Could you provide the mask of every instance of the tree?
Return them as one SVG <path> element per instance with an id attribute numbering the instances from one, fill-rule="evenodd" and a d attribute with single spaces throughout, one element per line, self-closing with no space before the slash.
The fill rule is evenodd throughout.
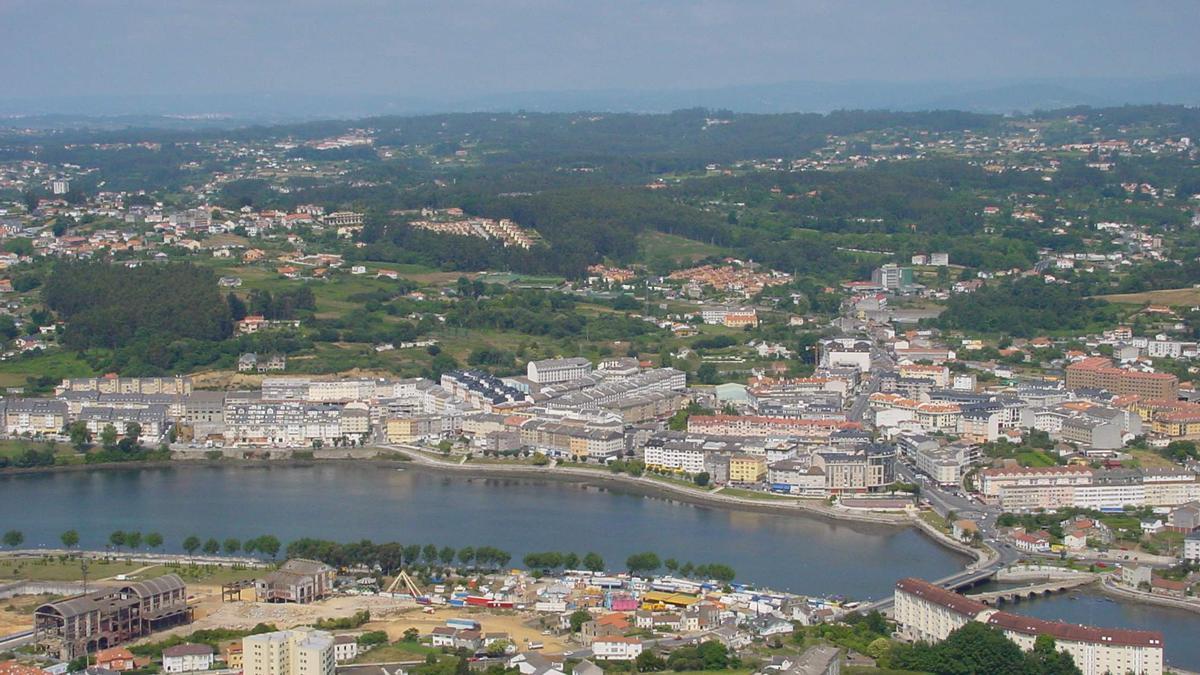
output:
<path id="1" fill-rule="evenodd" d="M 680 564 L 675 558 L 669 558 L 664 561 L 664 565 L 668 571 L 673 574 L 679 569 Z"/>
<path id="2" fill-rule="evenodd" d="M 77 421 L 70 424 L 68 428 L 68 433 L 72 445 L 77 452 L 84 452 L 92 440 L 92 435 L 87 426 L 86 422 L 81 421 Z"/>
<path id="3" fill-rule="evenodd" d="M 634 553 L 628 557 L 625 565 L 631 574 L 651 573 L 661 567 L 661 562 L 657 554 L 650 552 Z"/>
<path id="4" fill-rule="evenodd" d="M 230 311 L 231 319 L 235 321 L 239 321 L 243 319 L 247 316 L 247 308 L 245 302 L 232 291 L 227 296 L 227 302 Z"/>
<path id="5" fill-rule="evenodd" d="M 584 568 L 594 573 L 602 572 L 606 566 L 603 559 L 599 554 L 592 552 L 588 552 L 583 556 L 582 563 Z"/>
<path id="6" fill-rule="evenodd" d="M 563 558 L 563 568 L 573 570 L 578 569 L 580 563 L 580 558 L 575 552 L 568 552 Z"/>
<path id="7" fill-rule="evenodd" d="M 138 445 L 142 429 L 139 423 L 131 421 L 126 424 L 125 429 L 125 437 L 131 441 L 134 445 Z"/>
<path id="8" fill-rule="evenodd" d="M 70 550 L 79 544 L 80 538 L 79 534 L 75 529 L 71 529 L 64 532 L 60 535 L 60 541 L 66 549 Z"/>
<path id="9" fill-rule="evenodd" d="M 697 486 L 704 487 L 708 485 L 710 481 L 710 474 L 707 472 L 701 472 L 694 475 L 693 481 Z"/>
<path id="10" fill-rule="evenodd" d="M 705 362 L 700 365 L 696 372 L 696 377 L 699 382 L 703 384 L 716 384 L 719 379 L 719 373 L 717 368 L 714 363 Z"/>
<path id="11" fill-rule="evenodd" d="M 637 672 L 658 672 L 666 669 L 666 662 L 651 648 L 640 653 L 635 660 L 635 665 Z"/>
<path id="12" fill-rule="evenodd" d="M 3 543 L 10 548 L 15 548 L 21 545 L 24 541 L 24 536 L 22 532 L 17 530 L 9 530 L 3 534 Z"/>
<path id="13" fill-rule="evenodd" d="M 280 550 L 281 545 L 278 539 L 272 535 L 264 535 L 258 538 L 257 545 L 258 550 L 268 555 L 273 561 Z"/>
<path id="14" fill-rule="evenodd" d="M 449 546 L 444 546 L 439 552 L 439 559 L 442 564 L 448 566 L 454 561 L 456 550 Z"/>
<path id="15" fill-rule="evenodd" d="M 157 532 L 152 532 L 146 535 L 146 546 L 153 550 L 157 549 L 163 546 L 164 540 L 162 535 Z"/>
<path id="16" fill-rule="evenodd" d="M 475 557 L 475 549 L 470 546 L 462 547 L 458 552 L 458 559 L 463 566 L 470 566 Z"/>
<path id="17" fill-rule="evenodd" d="M 216 538 L 209 538 L 204 543 L 201 550 L 207 555 L 212 556 L 218 554 L 221 549 L 221 544 Z"/>
<path id="18" fill-rule="evenodd" d="M 1081 671 L 1075 663 L 1072 656 L 1067 652 L 1058 650 L 1055 640 L 1051 635 L 1039 635 L 1035 641 L 1034 648 L 1026 656 L 1028 664 L 1026 672 L 1035 672 L 1041 675 L 1081 675 Z"/>
<path id="19" fill-rule="evenodd" d="M 408 628 L 403 632 L 402 639 L 405 642 L 416 643 L 419 639 L 420 633 L 417 628 Z"/>
<path id="20" fill-rule="evenodd" d="M 182 542 L 182 546 L 189 556 L 193 556 L 195 552 L 201 548 L 202 543 L 198 537 L 194 535 L 190 535 Z"/>
<path id="21" fill-rule="evenodd" d="M 101 433 L 101 442 L 105 450 L 111 450 L 115 448 L 117 441 L 117 429 L 111 424 L 106 424 Z"/>
<path id="22" fill-rule="evenodd" d="M 978 673 L 994 673 L 998 675 L 1017 675 L 1023 672 L 1026 664 L 1026 658 L 1020 647 L 1006 638 L 999 628 L 972 621 L 950 633 L 945 640 L 935 645 L 921 643 L 908 647 L 893 649 L 891 667 L 951 675 Z"/>
<path id="23" fill-rule="evenodd" d="M 143 537 L 140 531 L 131 531 L 126 533 L 125 538 L 125 543 L 131 551 L 140 548 L 142 543 Z"/>
<path id="24" fill-rule="evenodd" d="M 223 544 L 223 549 L 226 555 L 235 555 L 241 548 L 241 542 L 236 538 L 226 538 Z"/>
<path id="25" fill-rule="evenodd" d="M 591 615 L 588 611 L 581 609 L 572 612 L 569 618 L 571 632 L 576 633 L 580 632 L 582 625 L 591 619 Z"/>
<path id="26" fill-rule="evenodd" d="M 120 530 L 116 530 L 111 533 L 109 539 L 109 543 L 118 551 L 126 544 L 126 535 L 124 531 Z"/>
<path id="27" fill-rule="evenodd" d="M 886 637 L 879 637 L 869 643 L 866 649 L 866 654 L 877 661 L 887 656 L 890 651 L 891 643 Z"/>
<path id="28" fill-rule="evenodd" d="M 506 654 L 511 644 L 509 641 L 501 639 L 502 640 L 495 640 L 486 647 L 486 654 L 493 658 L 502 656 Z"/>

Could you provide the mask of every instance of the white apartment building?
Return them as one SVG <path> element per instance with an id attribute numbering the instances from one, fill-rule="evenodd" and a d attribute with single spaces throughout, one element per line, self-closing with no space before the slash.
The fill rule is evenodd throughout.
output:
<path id="1" fill-rule="evenodd" d="M 324 444 L 330 444 L 345 434 L 341 423 L 342 409 L 336 405 L 310 404 L 294 401 L 265 401 L 232 397 L 226 401 L 225 416 L 227 442 L 238 445 L 279 446 L 310 446 L 317 440 Z"/>
<path id="2" fill-rule="evenodd" d="M 243 675 L 336 675 L 336 665 L 333 635 L 326 632 L 308 628 L 298 628 L 289 630 L 243 637 Z"/>
<path id="3" fill-rule="evenodd" d="M 1075 466 L 1056 466 L 1052 467 L 1009 467 L 985 469 L 979 472 L 980 491 L 985 498 L 993 499 L 1001 497 L 1001 491 L 1010 488 L 1045 488 L 1091 484 L 1093 472 L 1090 468 Z"/>
<path id="4" fill-rule="evenodd" d="M 1031 650 L 1039 634 L 1054 637 L 1057 648 L 1071 655 L 1077 667 L 1086 675 L 1101 675 L 1105 673 L 1138 673 L 1144 675 L 1158 675 L 1162 673 L 1163 638 L 1160 632 L 1103 628 L 1048 621 L 996 610 L 974 600 L 916 578 L 906 578 L 896 583 L 894 595 L 894 614 L 900 635 L 910 640 L 919 640 L 935 643 L 945 639 L 953 631 L 972 621 L 983 622 L 997 627 L 1024 650 Z"/>
<path id="5" fill-rule="evenodd" d="M 592 372 L 592 364 L 588 359 L 580 357 L 551 359 L 536 361 L 530 361 L 527 365 L 527 378 L 536 384 L 550 384 L 580 379 Z"/>
<path id="6" fill-rule="evenodd" d="M 641 640 L 633 637 L 617 636 L 608 636 L 595 639 L 591 646 L 594 656 L 597 660 L 608 661 L 628 661 L 636 659 L 643 652 L 643 646 Z"/>

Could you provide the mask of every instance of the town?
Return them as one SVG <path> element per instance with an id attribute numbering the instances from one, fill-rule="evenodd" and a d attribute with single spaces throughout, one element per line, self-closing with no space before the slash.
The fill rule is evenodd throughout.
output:
<path id="1" fill-rule="evenodd" d="M 850 111 L 796 117 L 699 109 L 665 113 L 451 114 L 225 128 L 46 129 L 5 119 L 0 132 L 0 531 L 0 675 L 210 673 L 217 675 L 586 675 L 658 671 L 770 675 L 944 671 L 947 658 L 967 672 L 1161 673 L 1200 670 L 1193 641 L 1200 586 L 1200 189 L 1195 108 L 1132 106 L 1008 114 Z M 839 535 L 864 559 L 806 558 Z M 742 566 L 756 557 L 782 561 L 772 580 Z M 659 526 L 665 514 L 696 518 L 687 536 Z M 591 537 L 593 551 L 557 538 L 565 529 Z M 815 565 L 838 568 L 835 588 L 818 582 Z M 553 152 L 528 147 L 529 134 L 556 139 Z M 461 517 L 491 534 L 456 532 Z M 1108 604 L 1150 616 L 1139 624 Z"/>

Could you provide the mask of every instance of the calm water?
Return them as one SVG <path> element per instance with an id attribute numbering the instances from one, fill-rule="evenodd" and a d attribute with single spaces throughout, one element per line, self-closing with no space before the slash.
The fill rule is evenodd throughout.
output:
<path id="1" fill-rule="evenodd" d="M 1181 609 L 1136 603 L 1117 602 L 1098 592 L 1086 592 L 1048 596 L 1004 606 L 1004 610 L 1054 620 L 1059 620 L 1080 624 L 1162 631 L 1165 642 L 1165 660 L 1170 664 L 1192 671 L 1200 671 L 1200 614 Z"/>
<path id="2" fill-rule="evenodd" d="M 57 546 L 63 530 L 78 529 L 83 547 L 100 548 L 114 529 L 162 532 L 169 550 L 177 550 L 185 536 L 246 538 L 271 533 L 285 542 L 304 536 L 346 541 L 368 540 L 459 546 L 494 545 L 512 553 L 516 562 L 528 551 L 600 552 L 611 568 L 618 568 L 630 553 L 648 550 L 686 562 L 719 562 L 733 566 L 741 580 L 812 595 L 841 594 L 862 599 L 889 595 L 896 579 L 909 575 L 935 580 L 961 568 L 965 560 L 912 530 L 827 521 L 791 514 L 767 514 L 690 505 L 604 487 L 533 479 L 470 478 L 412 468 L 401 471 L 373 465 L 321 465 L 306 467 L 203 467 L 38 474 L 0 477 L 0 529 L 22 529 L 28 546 Z"/>

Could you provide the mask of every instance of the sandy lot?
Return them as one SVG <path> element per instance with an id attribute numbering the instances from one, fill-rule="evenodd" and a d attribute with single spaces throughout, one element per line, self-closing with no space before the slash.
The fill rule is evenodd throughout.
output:
<path id="1" fill-rule="evenodd" d="M 373 620 L 361 630 L 385 630 L 392 640 L 400 639 L 406 629 L 416 627 L 424 637 L 435 627 L 444 625 L 447 619 L 456 617 L 469 618 L 480 622 L 484 632 L 506 632 L 521 647 L 528 641 L 543 642 L 546 652 L 562 652 L 567 646 L 558 636 L 543 635 L 534 615 L 508 611 L 439 607 L 429 614 L 412 602 L 372 596 L 339 597 L 307 605 L 258 603 L 252 602 L 220 603 L 219 587 L 191 587 L 196 599 L 196 620 L 190 625 L 178 627 L 152 637 L 150 641 L 161 640 L 163 635 L 174 634 L 186 635 L 196 630 L 222 627 L 248 629 L 260 623 L 271 623 L 282 629 L 302 625 L 310 625 L 320 619 L 347 617 L 363 609 L 370 611 Z"/>
<path id="2" fill-rule="evenodd" d="M 56 597 L 46 595 L 40 596 L 24 595 L 0 600 L 0 635 L 6 635 L 30 629 L 33 625 L 33 610 L 38 606 Z"/>
<path id="3" fill-rule="evenodd" d="M 554 635 L 543 635 L 538 623 L 538 617 L 532 614 L 512 611 L 501 613 L 460 608 L 438 607 L 430 614 L 415 608 L 399 617 L 370 622 L 366 628 L 374 630 L 385 630 L 392 640 L 400 639 L 406 629 L 415 627 L 425 636 L 435 627 L 445 625 L 446 620 L 452 618 L 466 618 L 478 621 L 484 632 L 505 632 L 518 646 L 523 647 L 526 641 L 543 642 L 545 651 L 552 653 L 560 653 L 566 650 L 566 645 L 561 637 Z"/>

